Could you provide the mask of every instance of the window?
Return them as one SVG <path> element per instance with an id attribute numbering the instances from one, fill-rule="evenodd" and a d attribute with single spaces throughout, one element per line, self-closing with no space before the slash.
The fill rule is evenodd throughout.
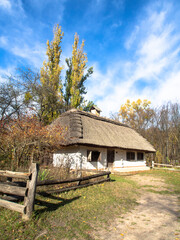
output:
<path id="1" fill-rule="evenodd" d="M 87 150 L 87 160 L 90 161 L 100 161 L 100 152 L 98 151 L 93 151 Z"/>
<path id="2" fill-rule="evenodd" d="M 138 152 L 137 155 L 137 160 L 144 160 L 144 153 L 140 152 Z"/>
<path id="3" fill-rule="evenodd" d="M 126 156 L 127 160 L 135 160 L 135 152 L 127 152 Z"/>

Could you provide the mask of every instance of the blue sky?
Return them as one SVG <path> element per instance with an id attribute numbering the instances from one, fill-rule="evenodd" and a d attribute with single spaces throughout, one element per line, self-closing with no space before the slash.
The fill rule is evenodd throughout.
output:
<path id="1" fill-rule="evenodd" d="M 94 67 L 94 71 L 93 75 L 86 83 L 87 91 L 86 100 L 93 100 L 102 111 L 102 115 L 108 116 L 110 112 L 117 112 L 126 99 L 137 100 L 138 98 L 150 100 L 155 107 L 170 100 L 174 102 L 180 100 L 180 26 L 179 22 L 180 16 L 180 1 L 176 0 L 167 1 L 141 0 L 0 0 L 0 81 L 4 82 L 4 76 L 8 74 L 15 74 L 16 68 L 24 66 L 29 66 L 35 70 L 39 70 L 45 57 L 46 47 L 46 41 L 53 39 L 53 26 L 58 23 L 62 26 L 64 33 L 62 44 L 62 64 L 65 68 L 65 58 L 71 56 L 74 34 L 77 32 L 80 37 L 80 41 L 85 40 L 85 51 L 88 57 L 88 65 Z"/>

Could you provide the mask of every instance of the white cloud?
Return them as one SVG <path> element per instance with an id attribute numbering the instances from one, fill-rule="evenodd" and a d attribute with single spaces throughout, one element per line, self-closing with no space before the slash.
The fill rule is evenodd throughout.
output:
<path id="1" fill-rule="evenodd" d="M 7 45 L 8 42 L 7 37 L 3 36 L 0 36 L 0 47 L 8 46 Z"/>
<path id="2" fill-rule="evenodd" d="M 164 23 L 166 19 L 167 11 L 162 10 L 160 13 L 156 12 L 154 12 L 150 11 L 149 14 L 150 18 L 149 16 L 149 25 L 150 23 L 152 33 L 157 33 L 157 32 L 162 30 L 164 27 Z M 146 24 L 145 22 L 144 24 Z"/>
<path id="3" fill-rule="evenodd" d="M 37 68 L 41 67 L 43 62 L 45 58 L 45 53 L 46 49 L 45 44 L 35 43 L 34 45 L 30 46 L 25 44 L 23 45 L 16 45 L 11 48 L 11 52 L 15 55 L 20 57 L 26 60 L 32 64 Z"/>
<path id="4" fill-rule="evenodd" d="M 11 9 L 11 2 L 8 0 L 0 0 L 0 7 L 4 9 L 9 10 Z"/>
<path id="5" fill-rule="evenodd" d="M 111 26 L 111 28 L 117 28 L 121 26 L 122 25 L 122 21 L 120 21 L 113 23 Z"/>
<path id="6" fill-rule="evenodd" d="M 178 26 L 173 20 L 167 23 L 168 11 L 163 9 L 161 12 L 153 11 L 155 12 L 149 11 L 150 14 L 140 22 L 136 25 L 134 30 L 126 42 L 125 46 L 128 51 L 132 51 L 131 48 L 132 44 L 136 41 L 137 45 L 136 51 L 131 54 L 135 55 L 132 59 L 115 61 L 116 63 L 112 62 L 104 75 L 98 68 L 94 68 L 95 75 L 93 77 L 91 89 L 88 89 L 88 97 L 91 99 L 95 99 L 95 103 L 103 110 L 102 114 L 107 116 L 111 112 L 117 112 L 122 104 L 128 99 L 135 100 L 139 98 L 151 100 L 152 104 L 156 106 L 170 100 L 173 101 L 179 101 L 180 77 L 180 63 L 179 59 L 180 49 L 180 38 Z M 143 80 L 145 86 L 136 86 L 136 84 Z M 121 75 L 119 69 L 123 69 L 123 73 Z"/>
<path id="7" fill-rule="evenodd" d="M 94 63 L 93 66 L 94 72 L 92 77 L 89 81 L 87 95 L 87 99 L 95 99 L 101 97 L 103 97 L 105 93 L 108 89 L 110 85 L 110 82 L 112 78 L 112 72 L 109 72 L 109 70 L 106 74 L 102 74 L 100 71 L 97 63 Z"/>
<path id="8" fill-rule="evenodd" d="M 129 38 L 125 43 L 125 47 L 128 49 L 130 49 L 130 48 L 134 42 L 136 38 L 138 33 L 139 33 L 139 26 L 136 26 L 134 30 L 131 34 Z"/>
<path id="9" fill-rule="evenodd" d="M 154 97 L 153 102 L 155 104 L 161 104 L 165 101 L 166 101 L 170 100 L 175 102 L 180 101 L 180 96 L 179 92 L 180 86 L 180 71 L 176 72 L 174 72 L 169 76 L 164 80 L 166 81 L 161 82 L 160 86 L 159 87 L 160 93 L 159 95 L 157 91 L 156 94 Z"/>

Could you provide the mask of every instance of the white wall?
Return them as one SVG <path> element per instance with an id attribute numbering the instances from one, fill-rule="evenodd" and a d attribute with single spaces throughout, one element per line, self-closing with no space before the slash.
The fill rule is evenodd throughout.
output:
<path id="1" fill-rule="evenodd" d="M 135 151 L 134 150 L 135 154 L 135 160 L 129 161 L 126 160 L 126 152 L 127 151 L 123 150 L 116 149 L 115 152 L 115 156 L 114 167 L 126 167 L 141 166 L 146 166 L 146 162 L 144 158 L 144 160 L 137 160 L 137 152 Z M 145 155 L 144 153 L 144 157 L 145 159 Z"/>
<path id="2" fill-rule="evenodd" d="M 81 146 L 75 147 L 69 147 L 62 149 L 58 152 L 53 154 L 53 165 L 57 167 L 63 165 L 67 166 L 66 165 L 70 166 L 71 169 L 106 169 L 107 167 L 107 149 L 105 148 L 100 148 Z M 115 149 L 115 155 L 114 168 L 132 167 L 135 166 L 146 166 L 146 162 L 145 159 L 142 161 L 137 161 L 137 152 L 135 152 L 135 160 L 133 161 L 127 161 L 126 158 L 126 152 L 125 150 Z M 97 151 L 101 152 L 101 160 L 96 162 L 91 162 L 87 161 L 87 150 Z"/>
<path id="3" fill-rule="evenodd" d="M 85 169 L 105 169 L 107 165 L 107 149 L 103 148 L 88 147 L 82 146 L 81 146 L 79 150 L 79 152 L 80 152 L 83 159 L 83 161 L 82 168 Z M 97 151 L 101 152 L 101 160 L 96 162 L 91 162 L 93 161 L 89 162 L 87 159 L 87 150 Z"/>
<path id="4" fill-rule="evenodd" d="M 58 167 L 62 166 L 67 166 L 71 168 L 72 169 L 77 169 L 81 168 L 82 162 L 81 154 L 78 147 L 69 147 L 65 149 L 62 149 L 59 151 L 53 154 L 53 166 Z"/>

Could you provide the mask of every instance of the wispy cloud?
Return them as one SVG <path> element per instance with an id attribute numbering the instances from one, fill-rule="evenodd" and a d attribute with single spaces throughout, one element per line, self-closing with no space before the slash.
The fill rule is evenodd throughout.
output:
<path id="1" fill-rule="evenodd" d="M 2 83 L 6 82 L 8 77 L 12 76 L 15 72 L 14 66 L 10 66 L 7 68 L 0 68 L 0 83 Z"/>
<path id="2" fill-rule="evenodd" d="M 31 47 L 25 44 L 24 46 L 16 45 L 11 48 L 11 52 L 15 55 L 27 60 L 28 62 L 34 66 L 34 67 L 39 68 L 42 66 L 43 61 L 45 58 L 45 53 L 46 49 L 45 45 L 40 43 L 36 43 L 35 45 Z"/>
<path id="3" fill-rule="evenodd" d="M 131 35 L 127 40 L 125 43 L 125 46 L 128 50 L 134 42 L 136 38 L 139 31 L 139 26 L 136 26 L 134 30 L 131 34 Z"/>
<path id="4" fill-rule="evenodd" d="M 42 66 L 42 63 L 45 58 L 46 46 L 47 37 L 44 38 L 44 31 L 49 31 L 52 37 L 53 26 L 61 20 L 63 15 L 64 7 L 65 0 L 57 1 L 59 0 L 54 0 L 52 5 L 52 0 L 43 1 L 41 0 L 37 1 L 33 0 L 29 0 L 26 4 L 21 0 L 12 1 L 4 0 L 0 0 L 0 8 L 5 9 L 5 7 L 9 9 L 8 13 L 4 11 L 4 16 L 0 16 L 0 21 L 4 21 L 4 17 L 7 17 L 9 21 L 5 22 L 4 26 L 0 25 L 0 47 L 13 56 L 19 62 L 32 67 L 38 68 Z M 45 12 L 49 11 L 50 17 L 48 18 L 49 22 L 44 21 L 42 17 Z M 54 14 L 52 14 L 51 11 L 55 10 L 60 9 Z"/>
<path id="5" fill-rule="evenodd" d="M 103 110 L 103 114 L 107 115 L 111 112 L 115 112 L 119 110 L 121 104 L 122 104 L 128 99 L 146 98 L 152 101 L 153 105 L 161 104 L 169 100 L 179 100 L 179 93 L 178 89 L 180 88 L 180 63 L 179 58 L 180 50 L 179 46 L 180 42 L 179 27 L 173 20 L 170 23 L 167 19 L 171 13 L 167 9 L 163 8 L 163 10 L 158 12 L 158 10 L 149 10 L 141 21 L 134 28 L 134 29 L 125 43 L 125 48 L 133 54 L 133 58 L 116 61 L 116 63 L 112 62 L 104 76 L 99 70 L 97 75 L 93 76 L 93 87 L 90 91 L 90 96 L 94 94 L 94 99 L 96 99 L 96 104 Z M 136 43 L 136 49 L 132 52 L 131 46 Z M 123 73 L 120 74 L 119 69 L 123 69 Z M 140 88 L 138 85 L 144 83 Z M 103 91 L 104 97 L 101 96 Z M 110 71 L 112 75 L 108 75 Z M 103 84 L 101 84 L 102 78 L 103 80 Z"/>
<path id="6" fill-rule="evenodd" d="M 11 2 L 8 0 L 1 0 L 0 3 L 0 8 L 2 8 L 9 11 L 11 8 Z"/>
<path id="7" fill-rule="evenodd" d="M 7 41 L 7 37 L 3 36 L 0 36 L 0 47 L 2 47 L 2 48 L 6 46 L 7 46 L 8 40 Z"/>

